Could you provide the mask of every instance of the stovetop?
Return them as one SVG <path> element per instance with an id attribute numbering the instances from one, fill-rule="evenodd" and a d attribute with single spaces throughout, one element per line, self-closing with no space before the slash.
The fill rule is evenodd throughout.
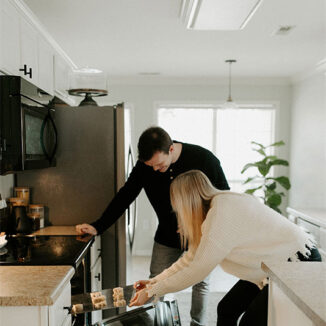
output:
<path id="1" fill-rule="evenodd" d="M 71 236 L 14 236 L 7 238 L 8 242 L 5 247 L 0 249 L 0 266 L 7 265 L 70 265 L 76 268 L 86 254 L 88 249 L 94 240 L 92 236 L 81 237 Z"/>

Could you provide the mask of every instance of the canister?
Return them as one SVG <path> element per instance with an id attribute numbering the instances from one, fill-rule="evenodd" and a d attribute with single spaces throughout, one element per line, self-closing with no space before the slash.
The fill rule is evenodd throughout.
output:
<path id="1" fill-rule="evenodd" d="M 14 188 L 15 196 L 24 199 L 25 203 L 24 207 L 25 206 L 28 206 L 30 201 L 30 189 L 27 187 L 16 187 Z"/>
<path id="2" fill-rule="evenodd" d="M 31 222 L 32 227 L 33 231 L 36 231 L 40 229 L 41 223 L 40 225 L 41 220 L 40 215 L 39 213 L 31 213 L 27 214 Z"/>
<path id="3" fill-rule="evenodd" d="M 42 204 L 32 204 L 30 205 L 29 206 L 29 215 L 32 216 L 37 217 L 39 218 L 39 222 L 40 228 L 44 228 L 44 205 Z"/>

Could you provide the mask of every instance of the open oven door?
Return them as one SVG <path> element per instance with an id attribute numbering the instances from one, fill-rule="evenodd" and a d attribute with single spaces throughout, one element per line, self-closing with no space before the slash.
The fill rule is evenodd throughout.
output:
<path id="1" fill-rule="evenodd" d="M 179 312 L 176 299 L 171 301 L 163 301 L 153 305 L 146 306 L 132 310 L 110 318 L 105 320 L 103 320 L 102 324 L 94 324 L 97 326 L 149 326 L 180 326 L 181 324 Z"/>

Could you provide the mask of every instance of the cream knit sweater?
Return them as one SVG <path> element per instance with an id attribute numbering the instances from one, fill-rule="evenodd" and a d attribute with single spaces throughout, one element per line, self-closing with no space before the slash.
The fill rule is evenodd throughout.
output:
<path id="1" fill-rule="evenodd" d="M 311 248 L 314 244 L 310 236 L 284 217 L 260 202 L 254 196 L 226 191 L 222 191 L 212 199 L 210 209 L 202 226 L 202 238 L 197 249 L 190 248 L 180 259 L 153 279 L 148 286 L 148 295 L 159 297 L 167 293 L 177 292 L 201 281 L 219 264 L 227 272 L 234 275 L 243 280 L 247 280 L 256 284 L 262 288 L 267 275 L 261 270 L 261 262 L 285 262 L 290 258 L 295 261 L 297 250 L 306 256 L 309 252 L 305 245 Z"/>

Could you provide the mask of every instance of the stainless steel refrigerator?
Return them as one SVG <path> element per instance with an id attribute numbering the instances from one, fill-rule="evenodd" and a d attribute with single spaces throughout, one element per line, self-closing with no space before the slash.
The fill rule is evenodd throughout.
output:
<path id="1" fill-rule="evenodd" d="M 81 223 L 90 223 L 99 217 L 120 187 L 124 184 L 126 177 L 133 165 L 132 149 L 130 143 L 130 133 L 126 132 L 125 125 L 129 123 L 123 103 L 115 106 L 96 107 L 92 106 L 82 107 L 56 107 L 55 120 L 58 132 L 58 148 L 56 157 L 57 161 L 56 167 L 39 170 L 32 170 L 17 174 L 17 186 L 31 186 L 32 203 L 44 204 L 48 210 L 48 217 L 45 221 L 53 225 L 73 225 Z M 126 275 L 134 234 L 136 212 L 134 203 L 119 220 L 102 235 L 102 262 L 103 288 L 109 288 L 126 284 Z"/>

